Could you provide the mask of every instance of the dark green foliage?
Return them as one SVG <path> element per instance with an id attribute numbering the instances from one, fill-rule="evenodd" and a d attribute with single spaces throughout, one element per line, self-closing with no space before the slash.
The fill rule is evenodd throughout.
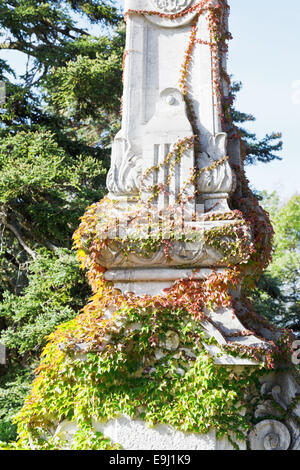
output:
<path id="1" fill-rule="evenodd" d="M 281 327 L 290 328 L 299 336 L 300 334 L 300 195 L 295 195 L 285 203 L 280 203 L 278 195 L 274 193 L 268 196 L 265 192 L 262 199 L 262 203 L 270 213 L 272 222 L 275 230 L 274 251 L 273 261 L 268 270 L 260 280 L 256 290 L 252 295 L 256 308 L 257 312 L 262 314 L 272 322 Z"/>
<path id="2" fill-rule="evenodd" d="M 24 369 L 22 366 L 15 366 L 11 365 L 7 373 L 3 374 L 0 378 L 0 441 L 8 442 L 16 439 L 16 425 L 12 424 L 12 418 L 15 416 L 16 412 L 22 408 L 24 401 L 24 397 L 29 393 L 34 377 L 34 368 L 38 363 L 32 360 L 30 366 Z"/>
<path id="3" fill-rule="evenodd" d="M 73 253 L 65 249 L 60 249 L 54 253 L 50 253 L 43 250 L 38 254 L 36 259 L 30 263 L 27 278 L 27 285 L 20 296 L 7 291 L 3 295 L 3 299 L 0 305 L 0 319 L 4 322 L 5 326 L 0 337 L 2 342 L 7 346 L 9 353 L 9 360 L 8 367 L 2 371 L 2 377 L 0 377 L 0 440 L 14 439 L 16 429 L 11 424 L 11 418 L 23 404 L 25 394 L 29 391 L 33 378 L 33 369 L 38 365 L 38 361 L 42 348 L 45 344 L 46 338 L 58 325 L 73 318 L 79 312 L 89 293 L 84 274 L 79 269 L 78 264 Z"/>
<path id="4" fill-rule="evenodd" d="M 122 59 L 124 36 L 123 28 L 104 34 L 99 25 L 99 37 L 91 37 L 87 31 L 78 27 L 79 13 L 100 24 L 118 24 L 120 19 L 113 2 L 92 0 L 85 2 L 65 2 L 54 0 L 46 3 L 38 0 L 14 0 L 6 2 L 0 1 L 1 49 L 14 49 L 28 54 L 28 65 L 26 73 L 16 81 L 12 81 L 11 70 L 5 61 L 0 62 L 1 76 L 6 82 L 7 99 L 0 112 L 0 295 L 7 289 L 19 294 L 26 285 L 28 266 L 38 250 L 43 247 L 52 251 L 59 247 L 70 247 L 72 234 L 78 224 L 78 220 L 88 205 L 102 197 L 105 189 L 105 172 L 109 165 L 109 141 L 118 124 L 121 91 Z"/>
<path id="5" fill-rule="evenodd" d="M 16 295 L 7 291 L 4 294 L 2 303 L 0 307 L 0 317 L 5 319 L 6 329 L 2 332 L 1 339 L 10 350 L 10 359 L 20 360 L 24 354 L 29 355 L 34 354 L 38 357 L 45 342 L 45 337 L 51 333 L 56 326 L 72 318 L 82 308 L 82 303 L 89 293 L 86 284 L 85 277 L 80 270 L 73 253 L 65 249 L 60 249 L 53 253 L 48 253 L 44 251 L 38 254 L 36 259 L 30 263 L 27 286 L 22 290 L 22 295 Z"/>
<path id="6" fill-rule="evenodd" d="M 17 50 L 25 53 L 34 58 L 34 71 L 46 71 L 49 66 L 63 65 L 67 59 L 72 59 L 76 53 L 75 47 L 69 44 L 82 36 L 88 36 L 87 31 L 79 27 L 74 20 L 74 13 L 87 16 L 90 21 L 102 24 L 116 24 L 121 19 L 115 6 L 116 2 L 108 0 L 103 1 L 99 0 L 70 1 L 54 0 L 44 1 L 40 0 L 0 0 L 1 36 L 2 41 L 1 48 Z M 32 81 L 32 69 L 26 76 L 28 81 Z M 81 52 L 77 49 L 77 54 Z"/>

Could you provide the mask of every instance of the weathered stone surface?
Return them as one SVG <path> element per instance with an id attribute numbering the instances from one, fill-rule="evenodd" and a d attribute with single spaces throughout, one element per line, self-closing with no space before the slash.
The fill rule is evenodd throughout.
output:
<path id="1" fill-rule="evenodd" d="M 233 445 L 225 438 L 217 441 L 214 430 L 206 435 L 202 435 L 191 433 L 187 433 L 176 431 L 172 427 L 164 425 L 158 425 L 151 428 L 145 424 L 142 420 L 133 420 L 125 416 L 123 416 L 116 419 L 105 422 L 92 421 L 93 427 L 97 432 L 101 432 L 106 437 L 113 443 L 121 445 L 123 449 L 136 451 L 147 450 L 195 450 L 233 450 Z M 64 421 L 57 428 L 54 432 L 55 436 L 66 440 L 69 446 L 70 446 L 78 427 L 75 423 Z M 240 450 L 246 450 L 245 443 L 240 443 Z"/>
<path id="2" fill-rule="evenodd" d="M 214 430 L 206 435 L 202 435 L 190 433 L 185 433 L 174 430 L 171 426 L 161 425 L 150 428 L 141 420 L 133 420 L 127 417 L 121 417 L 106 423 L 94 423 L 95 429 L 101 432 L 106 436 L 110 438 L 112 442 L 120 443 L 124 449 L 131 450 L 199 450 L 234 450 L 228 439 L 217 440 Z M 241 450 L 245 450 L 245 443 L 240 443 Z"/>
<path id="3" fill-rule="evenodd" d="M 188 14 L 177 18 L 170 19 L 153 15 L 128 15 L 127 20 L 127 36 L 124 81 L 123 110 L 122 129 L 115 138 L 112 155 L 112 166 L 108 176 L 107 183 L 112 197 L 131 196 L 138 192 L 142 173 L 149 167 L 162 161 L 170 150 L 180 139 L 190 137 L 195 133 L 187 114 L 185 101 L 179 86 L 184 58 L 190 39 L 190 25 L 197 11 Z M 200 168 L 227 155 L 227 134 L 222 131 L 222 125 L 220 116 L 212 98 L 215 94 L 212 79 L 214 73 L 209 46 L 210 36 L 207 19 L 207 7 L 198 19 L 197 38 L 205 44 L 194 53 L 189 75 L 189 82 L 191 102 L 196 114 L 196 125 L 200 133 L 201 153 L 195 156 L 192 149 L 186 152 L 169 185 L 168 203 L 174 201 L 196 162 Z M 228 209 L 225 198 L 234 190 L 234 175 L 229 165 L 225 164 L 210 176 L 204 175 L 199 182 L 199 192 L 210 194 L 204 200 L 212 198 L 212 193 L 218 193 L 223 201 L 219 206 L 220 210 Z M 177 13 L 190 6 L 196 5 L 197 1 L 178 1 L 126 0 L 125 11 L 156 11 L 166 13 Z M 159 173 L 152 177 L 165 184 L 167 175 L 162 168 Z M 160 206 L 168 206 L 162 196 L 158 202 Z M 186 189 L 187 194 L 193 191 L 191 187 Z M 224 62 L 225 55 L 218 59 Z M 212 0 L 211 5 L 217 3 Z"/>
<path id="4" fill-rule="evenodd" d="M 256 425 L 253 431 L 251 432 L 249 437 L 251 450 L 279 450 L 283 451 L 289 449 L 291 441 L 291 437 L 288 428 L 282 423 L 278 421 L 274 420 L 265 420 Z"/>

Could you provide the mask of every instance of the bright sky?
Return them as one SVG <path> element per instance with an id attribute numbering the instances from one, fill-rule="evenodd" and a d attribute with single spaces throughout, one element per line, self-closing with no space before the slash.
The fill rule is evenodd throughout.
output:
<path id="1" fill-rule="evenodd" d="M 284 200 L 300 190 L 300 146 L 299 142 L 300 126 L 300 62 L 299 58 L 300 44 L 300 0 L 289 0 L 287 9 L 281 0 L 228 0 L 231 7 L 230 29 L 234 39 L 230 42 L 229 63 L 229 73 L 234 75 L 235 79 L 243 82 L 243 89 L 239 94 L 237 105 L 239 110 L 256 115 L 257 121 L 253 123 L 249 123 L 248 128 L 262 138 L 266 132 L 279 131 L 283 132 L 284 148 L 281 154 L 283 161 L 247 167 L 247 173 L 251 183 L 256 189 L 261 190 L 265 189 L 269 191 L 278 190 Z M 0 51 L 0 58 L 10 58 L 10 62 L 21 74 L 24 70 L 24 60 L 21 54 L 13 51 Z"/>
<path id="2" fill-rule="evenodd" d="M 284 199 L 292 195 L 296 192 L 300 193 L 300 147 L 299 143 L 300 131 L 300 62 L 299 58 L 300 44 L 300 0 L 289 0 L 288 7 L 280 0 L 229 0 L 231 10 L 230 29 L 234 39 L 230 42 L 229 63 L 229 73 L 233 74 L 236 79 L 243 82 L 243 88 L 238 99 L 238 108 L 242 111 L 254 114 L 258 121 L 247 126 L 261 137 L 265 134 L 280 130 L 283 134 L 284 148 L 281 154 L 284 161 L 248 167 L 247 174 L 253 186 L 260 190 L 265 189 L 269 191 L 278 190 Z"/>

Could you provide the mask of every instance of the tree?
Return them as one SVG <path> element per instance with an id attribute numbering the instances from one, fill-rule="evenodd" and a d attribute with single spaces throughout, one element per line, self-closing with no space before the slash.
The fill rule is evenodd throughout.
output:
<path id="1" fill-rule="evenodd" d="M 0 115 L 0 222 L 2 229 L 2 248 L 0 256 L 0 292 L 8 288 L 18 294 L 26 284 L 26 272 L 39 247 L 46 247 L 51 250 L 61 247 L 70 247 L 72 233 L 86 206 L 102 196 L 105 188 L 105 170 L 109 165 L 109 150 L 107 142 L 117 120 L 121 93 L 121 69 L 124 35 L 120 29 L 113 34 L 94 37 L 76 25 L 74 13 L 85 14 L 91 22 L 118 24 L 120 17 L 110 1 L 91 0 L 87 1 L 66 1 L 13 0 L 0 3 L 2 49 L 15 49 L 28 55 L 28 66 L 26 72 L 16 83 L 9 80 L 12 71 L 4 61 L 0 62 L 2 76 L 7 77 L 7 99 Z"/>
<path id="2" fill-rule="evenodd" d="M 271 321 L 281 327 L 292 329 L 298 337 L 300 333 L 300 195 L 294 195 L 290 200 L 283 204 L 276 193 L 269 195 L 265 193 L 262 196 L 263 205 L 270 213 L 275 232 L 273 261 L 265 274 L 261 277 L 256 290 L 253 296 L 256 306 L 256 310 L 262 314 Z"/>
<path id="3" fill-rule="evenodd" d="M 6 82 L 6 102 L 0 111 L 0 316 L 1 341 L 7 346 L 8 364 L 0 369 L 0 440 L 9 440 L 15 438 L 15 429 L 10 420 L 22 404 L 33 377 L 33 373 L 46 337 L 60 324 L 75 316 L 85 303 L 88 291 L 84 276 L 79 269 L 71 248 L 72 235 L 87 206 L 103 197 L 105 189 L 105 173 L 109 166 L 110 140 L 118 125 L 120 104 L 124 29 L 114 2 L 97 0 L 80 1 L 0 0 L 1 49 L 18 50 L 28 57 L 26 73 L 18 78 L 6 60 L 0 60 L 0 79 Z M 99 24 L 99 36 L 95 38 L 77 24 L 83 14 L 89 22 Z"/>

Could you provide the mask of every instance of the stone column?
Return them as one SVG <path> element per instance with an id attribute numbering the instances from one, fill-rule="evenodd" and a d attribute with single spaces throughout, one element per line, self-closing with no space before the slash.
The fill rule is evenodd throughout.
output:
<path id="1" fill-rule="evenodd" d="M 228 85 L 221 76 L 226 72 L 226 54 L 221 45 L 214 42 L 210 23 L 211 12 L 219 3 L 215 1 L 183 1 L 127 0 L 124 5 L 127 22 L 127 38 L 124 59 L 124 86 L 122 127 L 113 144 L 111 169 L 107 179 L 110 200 L 118 202 L 119 212 L 126 210 L 139 200 L 146 206 L 150 204 L 151 208 L 164 219 L 184 204 L 184 220 L 190 230 L 204 231 L 208 228 L 225 225 L 223 221 L 204 224 L 202 219 L 205 212 L 229 212 L 228 200 L 236 186 L 236 177 L 230 165 L 227 148 L 228 138 L 221 109 L 224 96 L 228 94 Z M 99 262 L 107 268 L 106 279 L 115 281 L 122 290 L 124 286 L 140 293 L 144 282 L 145 292 L 156 293 L 152 280 L 156 280 L 157 292 L 182 276 L 188 278 L 192 273 L 191 268 L 213 268 L 218 266 L 221 257 L 216 250 L 208 249 L 201 241 L 192 244 L 175 243 L 169 261 L 158 253 L 146 260 L 140 252 L 121 258 L 119 251 L 102 253 Z M 167 158 L 181 141 L 187 147 L 180 157 Z M 221 5 L 219 19 L 223 27 L 227 27 L 227 8 Z M 240 153 L 237 145 L 231 158 L 239 165 Z M 187 268 L 178 272 L 178 266 Z M 197 275 L 203 279 L 203 272 Z"/>

